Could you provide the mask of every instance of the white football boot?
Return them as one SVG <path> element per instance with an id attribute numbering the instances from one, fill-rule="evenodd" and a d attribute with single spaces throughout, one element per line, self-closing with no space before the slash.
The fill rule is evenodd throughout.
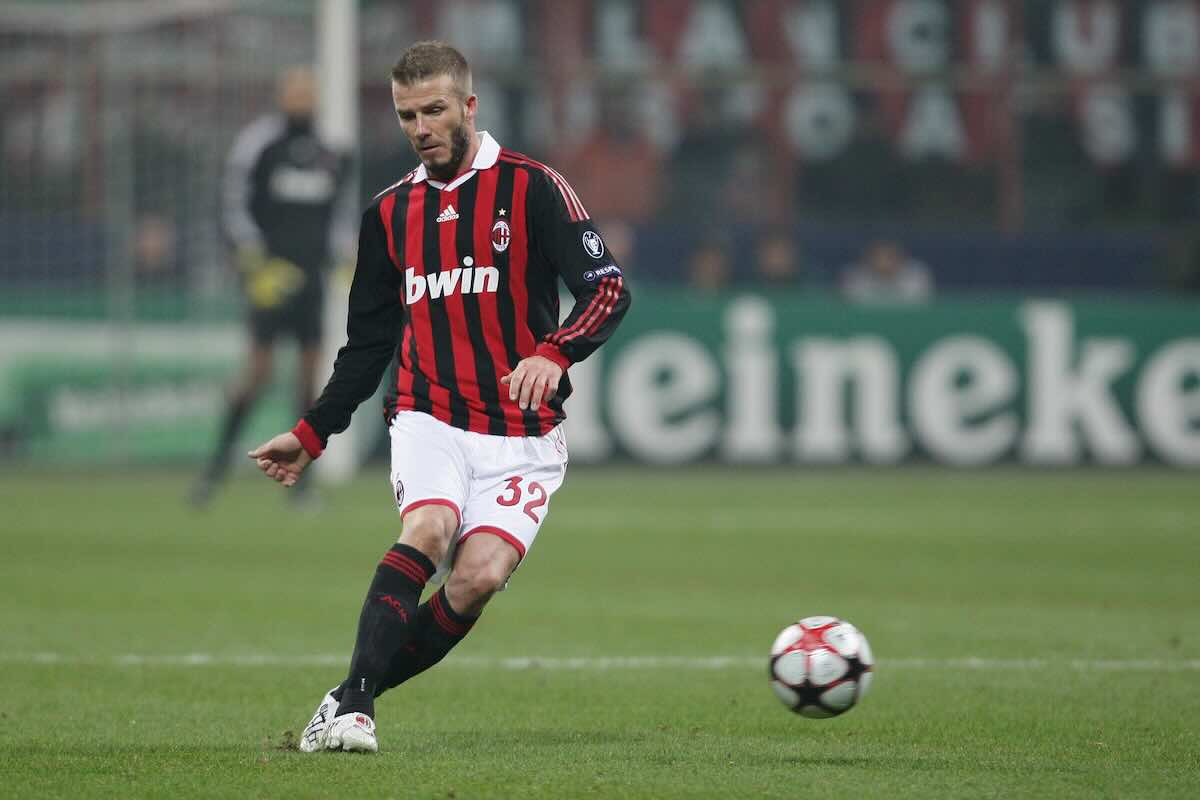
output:
<path id="1" fill-rule="evenodd" d="M 328 729 L 326 747 L 331 750 L 356 751 L 373 753 L 378 751 L 378 745 L 375 733 L 375 725 L 372 719 L 365 714 L 355 712 L 336 716 Z"/>
<path id="2" fill-rule="evenodd" d="M 302 732 L 299 743 L 299 751 L 304 752 L 316 752 L 326 749 L 328 738 L 329 728 L 335 716 L 339 703 L 332 695 L 331 690 L 323 698 L 312 718 Z"/>

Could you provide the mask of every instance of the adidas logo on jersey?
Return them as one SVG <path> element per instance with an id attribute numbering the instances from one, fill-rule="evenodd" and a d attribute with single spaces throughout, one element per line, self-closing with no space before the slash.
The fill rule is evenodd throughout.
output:
<path id="1" fill-rule="evenodd" d="M 437 216 L 436 221 L 440 223 L 446 222 L 459 219 L 459 215 L 451 204 L 449 205 Z"/>
<path id="2" fill-rule="evenodd" d="M 411 267 L 405 270 L 405 291 L 406 305 L 413 305 L 428 293 L 430 299 L 436 299 L 457 293 L 464 294 L 496 293 L 499 281 L 499 270 L 491 266 L 468 266 L 456 267 L 427 275 L 420 275 Z M 470 259 L 466 258 L 463 263 L 470 264 Z"/>

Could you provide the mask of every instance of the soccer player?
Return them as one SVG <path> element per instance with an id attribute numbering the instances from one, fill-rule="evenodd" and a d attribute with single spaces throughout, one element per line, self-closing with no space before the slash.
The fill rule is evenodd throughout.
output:
<path id="1" fill-rule="evenodd" d="M 475 126 L 478 103 L 467 62 L 457 50 L 442 42 L 420 42 L 407 49 L 392 69 L 392 94 L 400 125 L 420 160 L 419 167 L 376 197 L 362 217 L 357 263 L 349 300 L 348 337 L 321 397 L 290 432 L 278 435 L 248 454 L 270 478 L 290 486 L 323 450 L 329 436 L 345 429 L 356 406 L 373 394 L 391 359 L 399 361 L 386 405 L 391 441 L 391 482 L 402 523 L 402 534 L 377 567 L 359 617 L 357 636 L 346 679 L 323 698 L 301 738 L 301 750 L 376 751 L 374 697 L 436 664 L 470 631 L 489 599 L 503 587 L 531 547 L 565 472 L 568 454 L 562 432 L 563 402 L 571 393 L 568 366 L 588 356 L 610 336 L 631 303 L 621 271 L 570 185 L 552 168 L 503 147 Z M 571 312 L 560 325 L 558 279 L 576 298 Z M 426 582 L 448 570 L 448 579 L 423 605 L 418 603 Z"/>
<path id="2" fill-rule="evenodd" d="M 233 246 L 233 259 L 241 275 L 247 301 L 250 342 L 249 359 L 227 406 L 215 451 L 191 494 L 193 504 L 206 506 L 228 469 L 233 443 L 257 399 L 270 381 L 275 340 L 281 335 L 291 335 L 300 347 L 297 394 L 301 412 L 311 406 L 322 337 L 323 271 L 331 259 L 332 242 L 344 193 L 348 159 L 322 143 L 314 131 L 315 80 L 309 68 L 297 67 L 282 72 L 277 89 L 278 113 L 267 114 L 252 123 L 237 136 L 223 178 L 223 230 Z"/>

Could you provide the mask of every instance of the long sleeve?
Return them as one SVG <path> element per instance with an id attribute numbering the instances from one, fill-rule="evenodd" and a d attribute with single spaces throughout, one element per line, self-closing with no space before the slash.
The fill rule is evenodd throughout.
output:
<path id="1" fill-rule="evenodd" d="M 402 291 L 398 275 L 388 255 L 386 237 L 378 205 L 372 205 L 363 215 L 360 230 L 357 262 L 350 292 L 346 343 L 338 352 L 332 376 L 318 399 L 294 430 L 307 451 L 315 458 L 325 446 L 329 436 L 347 429 L 354 409 L 374 393 L 394 353 L 403 319 Z"/>
<path id="2" fill-rule="evenodd" d="M 225 234 L 234 246 L 252 245 L 263 246 L 265 235 L 254 211 L 255 200 L 263 194 L 264 173 L 261 167 L 264 151 L 273 143 L 280 139 L 285 129 L 282 121 L 278 116 L 272 115 L 258 119 L 239 134 L 227 160 L 222 178 L 222 222 Z"/>
<path id="3" fill-rule="evenodd" d="M 570 186 L 556 174 L 540 173 L 531 186 L 530 213 L 540 254 L 557 272 L 575 299 L 574 307 L 558 329 L 545 336 L 537 346 L 536 353 L 551 359 L 564 368 L 587 357 L 609 338 L 630 306 L 631 297 L 619 266 Z"/>

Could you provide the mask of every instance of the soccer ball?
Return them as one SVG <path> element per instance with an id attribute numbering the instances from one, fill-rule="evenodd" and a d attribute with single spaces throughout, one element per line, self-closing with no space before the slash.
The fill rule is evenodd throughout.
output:
<path id="1" fill-rule="evenodd" d="M 861 632 L 849 622 L 830 616 L 811 616 L 787 627 L 777 636 L 771 649 L 769 675 L 772 688 L 781 701 L 794 712 L 809 718 L 826 718 L 840 715 L 853 707 L 866 692 L 871 683 L 874 661 L 870 646 Z"/>

